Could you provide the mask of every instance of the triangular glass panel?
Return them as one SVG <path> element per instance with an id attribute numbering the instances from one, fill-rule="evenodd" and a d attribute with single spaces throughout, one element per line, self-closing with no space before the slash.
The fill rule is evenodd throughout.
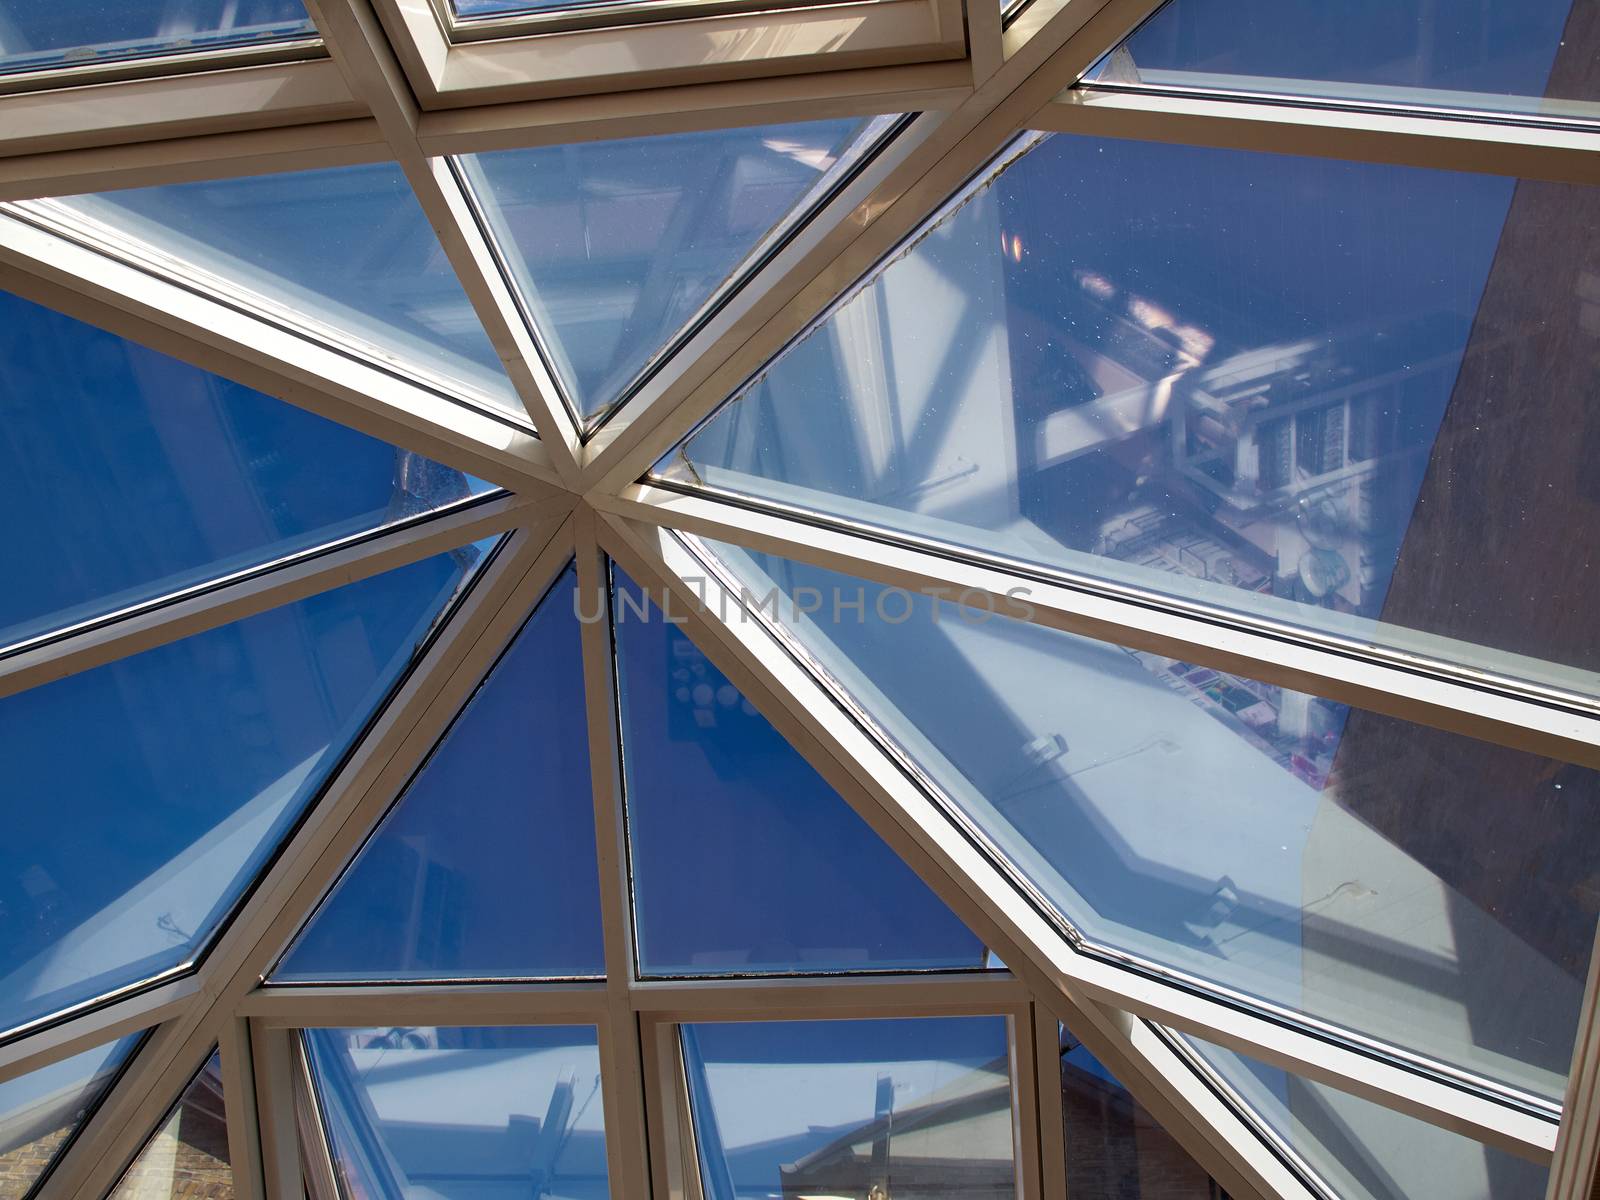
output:
<path id="1" fill-rule="evenodd" d="M 262 315 L 459 397 L 483 402 L 526 420 L 526 413 L 411 188 L 397 164 L 383 163 L 126 189 L 33 203 L 28 207 L 114 255 L 129 258 Z"/>
<path id="2" fill-rule="evenodd" d="M 0 501 L 9 518 L 0 561 L 0 649 L 28 641 L 432 511 L 489 490 L 481 481 L 58 313 L 0 291 L 0 456 Z"/>
<path id="3" fill-rule="evenodd" d="M 426 1027 L 305 1030 L 303 1039 L 342 1196 L 372 1200 L 485 1200 L 490 1197 L 526 1196 L 534 1200 L 606 1200 L 610 1196 L 599 1044 L 595 1026 L 542 1026 L 534 1027 Z"/>
<path id="4" fill-rule="evenodd" d="M 219 1052 L 215 1050 L 109 1195 L 108 1200 L 185 1200 L 196 1195 L 214 1200 L 230 1200 L 234 1193 Z"/>
<path id="5" fill-rule="evenodd" d="M 673 623 L 669 623 L 636 585 L 613 565 L 615 637 L 639 969 L 647 977 L 982 968 L 985 950 L 977 939 Z"/>
<path id="6" fill-rule="evenodd" d="M 493 152 L 467 156 L 460 161 L 527 311 L 578 412 L 586 419 L 600 416 L 637 381 L 671 342 L 734 284 L 773 239 L 806 215 L 893 120 L 843 119 Z"/>
<path id="7" fill-rule="evenodd" d="M 1123 1200 L 1228 1200 L 1227 1194 L 1086 1046 L 1060 1026 L 1060 1080 L 1067 1177 L 1071 1195 Z"/>
<path id="8" fill-rule="evenodd" d="M 32 1195 L 102 1099 L 143 1037 L 141 1032 L 97 1047 L 0 1083 L 0 1197 L 16 1200 Z"/>
<path id="9" fill-rule="evenodd" d="M 1589 359 L 1555 349 L 1591 340 L 1580 264 L 1600 250 L 1600 190 L 1474 174 L 1153 143 L 1049 135 L 1019 141 L 952 205 L 763 370 L 655 470 L 674 485 L 732 493 L 771 508 L 922 540 L 1333 636 L 1600 696 L 1600 644 L 1586 615 L 1600 586 L 1600 501 L 1590 437 L 1552 434 L 1595 427 Z"/>
<path id="10" fill-rule="evenodd" d="M 0 700 L 0 760 L 6 763 L 8 834 L 0 850 L 6 936 L 0 946 L 0 1028 L 10 1030 L 174 971 L 192 962 L 276 851 L 412 663 L 422 643 L 486 548 L 481 544 L 446 553 Z"/>
<path id="11" fill-rule="evenodd" d="M 1286 1154 L 1281 1155 L 1308 1168 L 1331 1193 L 1347 1200 L 1402 1200 L 1423 1196 L 1447 1196 L 1455 1200 L 1543 1200 L 1550 1169 L 1422 1120 L 1194 1038 L 1170 1032 L 1166 1035 L 1198 1061 L 1201 1072 L 1223 1082 L 1222 1094 L 1251 1117 Z"/>
<path id="12" fill-rule="evenodd" d="M 1383 107 L 1412 106 L 1595 121 L 1600 115 L 1600 81 L 1593 69 L 1600 30 L 1585 0 L 1479 0 L 1440 11 L 1431 0 L 1349 0 L 1336 6 L 1312 0 L 1275 0 L 1270 5 L 1243 0 L 1171 0 L 1088 73 L 1086 85 L 1192 90 L 1232 97 L 1241 93 L 1296 98 L 1314 97 Z"/>
<path id="13" fill-rule="evenodd" d="M 568 566 L 397 803 L 318 909 L 273 976 L 274 982 L 592 977 L 604 975 L 591 779 L 589 772 L 575 570 Z"/>
<path id="14" fill-rule="evenodd" d="M 201 54 L 302 42 L 314 47 L 317 31 L 299 0 L 258 0 L 245 6 L 224 0 L 192 0 L 178 7 L 160 0 L 120 0 L 115 4 L 10 4 L 5 11 L 5 42 L 0 54 L 0 75 L 70 69 L 76 74 L 88 67 L 178 55 Z"/>
<path id="15" fill-rule="evenodd" d="M 952 816 L 981 834 L 993 859 L 1092 945 L 1332 1023 L 1487 1078 L 1558 1100 L 1564 1089 L 1600 902 L 1589 882 L 1600 853 L 1600 773 L 1169 658 L 1103 643 L 993 612 L 719 544 L 712 547 L 752 596 L 778 599 L 743 619 L 780 622 L 830 684 L 920 769 Z"/>

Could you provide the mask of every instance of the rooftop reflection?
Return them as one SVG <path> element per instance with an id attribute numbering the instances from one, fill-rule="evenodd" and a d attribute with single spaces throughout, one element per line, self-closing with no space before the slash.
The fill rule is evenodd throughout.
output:
<path id="1" fill-rule="evenodd" d="M 807 589 L 843 600 L 800 616 L 786 599 L 778 614 L 817 663 L 990 840 L 996 852 L 1053 902 L 1090 943 L 1554 1099 L 1562 1095 L 1600 899 L 1589 883 L 1600 844 L 1600 774 L 1165 657 L 1098 642 L 1018 620 L 906 595 L 912 608 L 879 605 L 882 588 L 814 567 L 714 544 L 754 597 L 763 597 L 774 582 L 792 599 Z"/>
<path id="2" fill-rule="evenodd" d="M 1600 646 L 1584 616 L 1600 570 L 1600 495 L 1587 448 L 1600 428 L 1586 395 L 1600 279 L 1585 267 L 1600 190 L 1503 178 L 1056 135 L 1035 143 L 846 298 L 655 469 L 659 478 L 1004 556 L 1370 644 L 1374 642 L 1574 691 L 1600 695 Z"/>

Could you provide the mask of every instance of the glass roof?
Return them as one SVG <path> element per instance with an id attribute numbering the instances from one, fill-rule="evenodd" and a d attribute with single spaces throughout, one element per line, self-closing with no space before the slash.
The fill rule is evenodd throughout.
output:
<path id="1" fill-rule="evenodd" d="M 569 977 L 603 975 L 591 783 L 582 695 L 582 669 L 575 604 L 575 571 L 568 567 L 399 801 L 330 894 L 272 977 L 278 982 Z"/>
<path id="2" fill-rule="evenodd" d="M 686 636 L 615 566 L 614 630 L 639 969 L 645 977 L 983 968 L 985 948 Z"/>
<path id="3" fill-rule="evenodd" d="M 753 254 L 801 217 L 846 173 L 892 119 L 834 120 L 525 149 L 468 156 L 460 160 L 529 314 L 579 414 L 591 419 L 611 407 L 715 296 L 725 295 L 747 269 Z"/>
<path id="4" fill-rule="evenodd" d="M 1542 1200 L 1546 1193 L 1549 1169 L 1406 1115 L 1193 1038 L 1181 1038 L 1254 1111 L 1257 1117 L 1345 1200 L 1401 1200 L 1421 1196 L 1448 1196 L 1462 1200 Z"/>
<path id="5" fill-rule="evenodd" d="M 0 593 L 0 648 L 436 509 L 489 490 L 479 480 L 26 301 L 0 292 L 0 423 L 9 466 L 0 476 L 0 500 L 9 518 L 9 534 L 0 553 L 7 585 Z"/>
<path id="6" fill-rule="evenodd" d="M 525 420 L 526 413 L 423 211 L 397 164 L 375 164 L 128 189 L 45 202 L 43 209 L 125 257 L 179 278 L 291 327 L 310 331 L 322 340 L 458 396 L 483 402 Z"/>
<path id="7" fill-rule="evenodd" d="M 594 1027 L 553 1026 L 537 1028 L 316 1029 L 303 1034 L 328 1137 L 344 1196 L 377 1198 L 533 1196 L 564 1200 L 606 1200 L 609 1190 L 598 1044 Z"/>
<path id="8" fill-rule="evenodd" d="M 195 54 L 314 38 L 317 33 L 299 0 L 52 0 L 8 4 L 0 14 L 0 75 L 130 61 L 162 56 Z"/>
<path id="9" fill-rule="evenodd" d="M 1582 894 L 1600 846 L 1600 829 L 1586 816 L 1600 800 L 1600 774 L 1189 664 L 798 564 L 715 544 L 753 597 L 781 588 L 780 619 L 818 664 L 914 762 L 1008 862 L 1093 942 L 1553 1098 L 1563 1093 L 1600 899 Z M 827 620 L 827 600 L 863 601 L 864 619 Z M 802 588 L 826 598 L 815 619 L 803 616 Z"/>
<path id="10" fill-rule="evenodd" d="M 0 1083 L 0 1195 L 10 1200 L 21 1200 L 35 1189 L 99 1103 L 144 1035 L 139 1033 L 100 1045 Z"/>
<path id="11" fill-rule="evenodd" d="M 0 409 L 0 498 L 9 502 L 0 621 L 0 746 L 10 814 L 0 862 L 0 1200 L 56 1191 L 121 1200 L 228 1200 L 234 1190 L 220 1070 L 253 1101 L 232 1112 L 241 1195 L 305 1187 L 316 1200 L 591 1200 L 664 1191 L 687 1200 L 998 1200 L 1032 1192 L 1222 1200 L 1224 1178 L 1288 1200 L 1526 1200 L 1594 1174 L 1591 1095 L 1600 1044 L 1588 1027 L 1600 886 L 1600 651 L 1592 617 L 1600 560 L 1600 191 L 1595 182 L 1596 0 L 1174 0 L 1109 10 L 1062 42 L 1058 18 L 927 0 L 792 7 L 769 29 L 728 0 L 414 0 L 313 5 L 306 0 L 0 1 L 2 109 L 34 114 L 0 135 Z M 420 163 L 458 204 L 419 203 Z M 1022 589 L 1013 619 L 970 604 Z M 1147 1024 L 1182 998 L 1185 1036 Z M 1008 972 L 956 914 L 1005 943 Z"/>
<path id="12" fill-rule="evenodd" d="M 940 1195 L 965 1200 L 1012 1195 L 1016 1187 L 1009 1048 L 1005 1020 L 996 1016 L 932 1019 L 690 1024 L 681 1027 L 683 1053 L 706 1200 L 756 1200 L 776 1196 Z"/>
<path id="13" fill-rule="evenodd" d="M 1345 0 L 1336 6 L 1312 0 L 1171 0 L 1089 73 L 1085 82 L 1146 85 L 1471 110 L 1592 120 L 1600 115 L 1600 82 L 1593 73 L 1592 4 L 1585 0 Z"/>
<path id="14" fill-rule="evenodd" d="M 107 1200 L 184 1200 L 203 1195 L 211 1200 L 232 1200 L 233 1187 L 219 1054 L 213 1053 L 109 1196 Z"/>
<path id="15" fill-rule="evenodd" d="M 412 660 L 418 645 L 483 551 L 467 546 L 0 700 L 0 746 L 14 803 L 0 857 L 8 919 L 0 956 L 0 1028 L 10 1029 L 160 975 L 192 960 L 297 821 Z"/>
<path id="16" fill-rule="evenodd" d="M 1593 695 L 1600 694 L 1600 650 L 1584 613 L 1600 575 L 1600 505 L 1579 440 L 1547 436 L 1589 422 L 1589 368 L 1554 347 L 1585 340 L 1571 249 L 1590 244 L 1600 190 L 1474 174 L 1056 135 L 1032 142 L 754 377 L 729 405 L 656 468 L 662 479 L 1166 596 L 1368 645 L 1373 642 Z"/>

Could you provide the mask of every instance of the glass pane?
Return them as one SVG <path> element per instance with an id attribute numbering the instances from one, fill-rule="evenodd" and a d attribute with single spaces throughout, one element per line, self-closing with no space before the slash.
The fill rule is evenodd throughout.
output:
<path id="1" fill-rule="evenodd" d="M 203 1197 L 207 1200 L 232 1200 L 233 1190 L 219 1054 L 214 1053 L 109 1196 L 107 1200 L 188 1200 L 192 1197 Z"/>
<path id="2" fill-rule="evenodd" d="M 1172 0 L 1088 75 L 1091 81 L 1199 88 L 1590 119 L 1600 116 L 1600 77 L 1594 70 L 1600 41 L 1600 5 L 1593 0 L 1345 0 L 1336 6 L 1314 0 Z"/>
<path id="3" fill-rule="evenodd" d="M 332 891 L 273 976 L 276 983 L 604 975 L 592 798 L 574 569 L 567 568 L 392 811 Z"/>
<path id="4" fill-rule="evenodd" d="M 1102 1200 L 1228 1200 L 1227 1194 L 1084 1045 L 1063 1026 L 1060 1030 L 1060 1064 L 1067 1180 L 1071 1196 Z"/>
<path id="5" fill-rule="evenodd" d="M 482 549 L 469 546 L 0 700 L 0 750 L 11 800 L 0 858 L 0 1028 L 11 1028 L 144 980 L 191 961 L 272 855 L 411 662 L 416 649 Z"/>
<path id="6" fill-rule="evenodd" d="M 346 1195 L 371 1200 L 399 1200 L 425 1196 L 451 1200 L 542 1197 L 551 1200 L 602 1200 L 609 1195 L 597 1038 L 593 1027 L 421 1028 L 307 1030 L 304 1036 L 336 1165 Z"/>
<path id="7" fill-rule="evenodd" d="M 1402 1200 L 1422 1196 L 1448 1196 L 1455 1200 L 1543 1200 L 1549 1169 L 1398 1112 L 1184 1035 L 1176 1035 L 1213 1069 L 1281 1140 L 1345 1200 Z"/>
<path id="8" fill-rule="evenodd" d="M 140 1033 L 90 1049 L 0 1084 L 0 1200 L 20 1200 L 32 1192 L 94 1109 L 144 1035 Z"/>
<path id="9" fill-rule="evenodd" d="M 616 648 L 638 957 L 641 972 L 648 976 L 982 968 L 984 947 L 673 623 L 668 623 L 631 580 L 613 566 Z"/>
<path id="10" fill-rule="evenodd" d="M 404 518 L 489 490 L 482 481 L 0 291 L 0 444 L 7 468 L 0 475 L 0 506 L 9 518 L 0 560 L 0 648 Z"/>
<path id="11" fill-rule="evenodd" d="M 514 16 L 528 13 L 596 6 L 594 0 L 450 0 L 451 8 L 457 18 Z"/>
<path id="12" fill-rule="evenodd" d="M 781 584 L 780 618 L 817 661 L 945 792 L 950 802 L 1091 941 L 1554 1098 L 1562 1095 L 1600 899 L 1589 883 L 1600 851 L 1600 774 L 1212 670 L 720 545 L 754 597 Z M 835 597 L 864 603 L 864 620 L 832 618 Z"/>
<path id="13" fill-rule="evenodd" d="M 134 256 L 155 257 L 158 269 L 179 273 L 288 325 L 302 328 L 448 392 L 486 402 L 525 419 L 525 412 L 418 202 L 397 164 L 378 164 L 156 186 L 66 198 L 48 205 L 105 238 L 119 239 Z"/>
<path id="14" fill-rule="evenodd" d="M 871 140 L 862 133 L 893 123 L 887 117 L 871 123 L 850 119 L 514 150 L 469 156 L 462 161 L 507 258 L 507 266 L 576 406 L 587 417 L 605 410 L 730 278 L 772 230 L 805 213 L 810 198 L 832 184 Z"/>
<path id="15" fill-rule="evenodd" d="M 1600 645 L 1589 616 L 1600 581 L 1600 407 L 1592 403 L 1592 314 L 1600 310 L 1600 188 L 1148 143 L 1052 136 L 1042 140 L 902 252 L 766 370 L 658 470 L 679 484 L 714 488 L 1195 601 L 1600 695 Z"/>
<path id="16" fill-rule="evenodd" d="M 53 0 L 9 3 L 0 12 L 0 74 L 134 60 L 158 55 L 199 53 L 313 37 L 317 33 L 298 0 Z"/>
<path id="17" fill-rule="evenodd" d="M 993 1200 L 1016 1195 L 1007 1031 L 1003 1017 L 933 1019 L 698 1024 L 680 1027 L 706 1200 L 767 1200 L 771 1197 L 946 1197 L 952 1200 Z"/>

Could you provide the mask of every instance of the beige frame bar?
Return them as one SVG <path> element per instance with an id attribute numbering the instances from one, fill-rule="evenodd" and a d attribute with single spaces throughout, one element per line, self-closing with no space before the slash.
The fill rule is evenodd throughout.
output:
<path id="1" fill-rule="evenodd" d="M 379 0 L 379 13 L 423 109 L 697 84 L 788 74 L 845 70 L 964 58 L 965 33 L 961 0 L 849 0 L 756 12 L 729 12 L 654 23 L 557 30 L 527 35 L 452 42 L 430 0 Z"/>

